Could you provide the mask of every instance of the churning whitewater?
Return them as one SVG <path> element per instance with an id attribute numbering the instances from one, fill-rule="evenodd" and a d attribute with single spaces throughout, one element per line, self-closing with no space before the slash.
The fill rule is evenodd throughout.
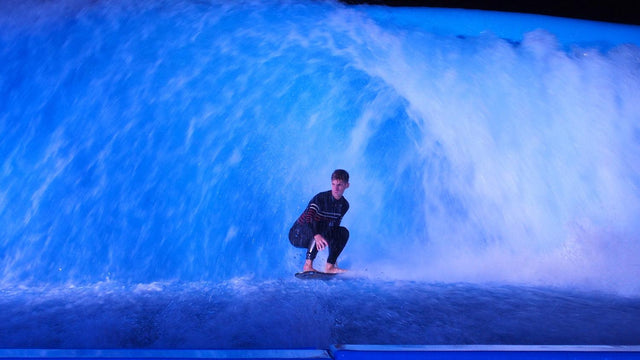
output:
<path id="1" fill-rule="evenodd" d="M 586 45 L 558 42 L 554 34 L 542 29 L 520 34 L 520 38 L 501 38 L 487 31 L 474 36 L 430 31 L 429 10 L 411 12 L 375 7 L 351 7 L 329 2 L 241 3 L 207 2 L 143 3 L 70 1 L 56 4 L 30 2 L 3 9 L 0 89 L 2 95 L 0 201 L 3 283 L 90 283 L 111 279 L 135 284 L 169 280 L 214 281 L 249 275 L 262 280 L 291 274 L 299 260 L 286 242 L 286 231 L 304 205 L 305 196 L 328 188 L 328 175 L 333 168 L 346 167 L 354 176 L 348 195 L 353 208 L 345 220 L 353 234 L 344 256 L 345 265 L 392 279 L 439 281 L 486 281 L 583 287 L 637 293 L 640 201 L 638 45 L 595 40 Z"/>

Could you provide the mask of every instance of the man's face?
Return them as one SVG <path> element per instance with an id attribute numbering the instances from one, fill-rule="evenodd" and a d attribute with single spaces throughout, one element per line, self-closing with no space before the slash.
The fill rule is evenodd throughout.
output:
<path id="1" fill-rule="evenodd" d="M 346 183 L 341 180 L 337 180 L 335 179 L 331 181 L 331 186 L 332 196 L 337 200 L 341 198 L 342 198 L 344 191 L 349 187 L 349 183 Z"/>

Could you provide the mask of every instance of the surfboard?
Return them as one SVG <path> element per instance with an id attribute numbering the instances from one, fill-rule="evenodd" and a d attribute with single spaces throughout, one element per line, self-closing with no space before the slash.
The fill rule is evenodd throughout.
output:
<path id="1" fill-rule="evenodd" d="M 333 278 L 338 274 L 332 273 L 328 273 L 316 271 L 307 271 L 303 272 L 299 272 L 295 274 L 295 277 L 299 279 L 306 280 L 312 279 L 323 280 L 328 280 Z"/>

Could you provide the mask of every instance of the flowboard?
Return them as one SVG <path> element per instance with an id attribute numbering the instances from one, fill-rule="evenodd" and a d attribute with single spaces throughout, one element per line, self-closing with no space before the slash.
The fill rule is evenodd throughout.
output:
<path id="1" fill-rule="evenodd" d="M 307 280 L 311 279 L 322 280 L 326 280 L 333 279 L 337 274 L 332 273 L 328 273 L 317 271 L 307 271 L 303 272 L 299 272 L 295 274 L 295 277 L 299 279 Z"/>

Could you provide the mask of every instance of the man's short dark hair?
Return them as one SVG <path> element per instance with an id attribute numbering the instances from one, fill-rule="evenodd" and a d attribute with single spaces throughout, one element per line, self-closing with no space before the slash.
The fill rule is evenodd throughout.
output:
<path id="1" fill-rule="evenodd" d="M 346 183 L 349 183 L 349 175 L 347 171 L 342 169 L 337 169 L 332 173 L 331 180 L 338 180 L 342 181 Z"/>

